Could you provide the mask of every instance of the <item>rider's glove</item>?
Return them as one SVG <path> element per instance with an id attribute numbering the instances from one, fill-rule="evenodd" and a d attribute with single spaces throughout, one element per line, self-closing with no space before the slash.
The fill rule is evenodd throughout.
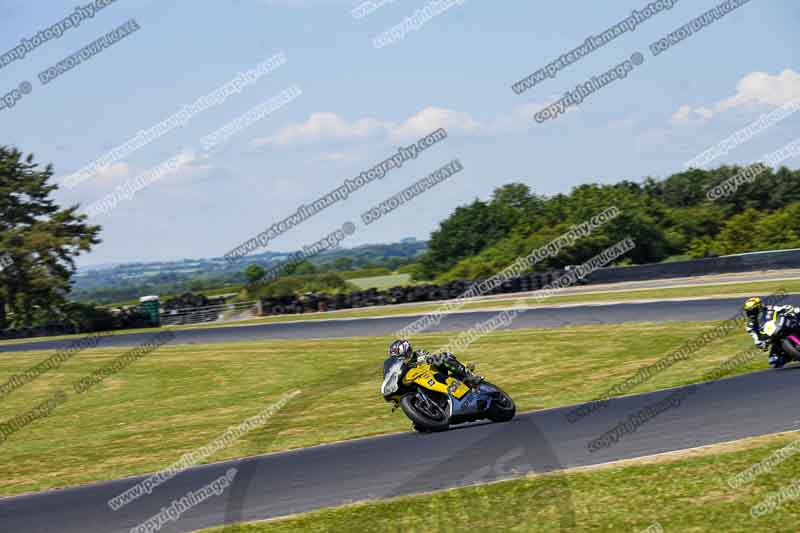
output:
<path id="1" fill-rule="evenodd" d="M 468 387 L 473 388 L 478 388 L 484 379 L 482 376 L 475 374 L 469 373 L 471 374 L 467 375 L 463 381 Z"/>
<path id="2" fill-rule="evenodd" d="M 756 342 L 756 345 L 759 349 L 764 350 L 765 350 L 767 346 L 767 342 L 762 340 L 763 341 L 760 341 Z"/>

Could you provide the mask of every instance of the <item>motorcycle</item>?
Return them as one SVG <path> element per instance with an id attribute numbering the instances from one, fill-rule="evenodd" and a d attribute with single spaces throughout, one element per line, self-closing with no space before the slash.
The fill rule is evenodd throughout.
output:
<path id="1" fill-rule="evenodd" d="M 496 422 L 507 422 L 515 416 L 515 405 L 510 396 L 501 389 L 485 381 L 473 389 L 453 377 L 438 371 L 429 364 L 409 364 L 401 358 L 389 357 L 384 363 L 384 379 L 381 390 L 385 401 L 395 404 L 392 411 L 400 407 L 413 424 L 415 430 L 422 432 L 444 431 L 451 425 L 486 419 Z M 474 363 L 466 367 L 469 372 L 474 371 Z"/>
<path id="2" fill-rule="evenodd" d="M 765 322 L 762 330 L 768 339 L 764 347 L 765 350 L 769 350 L 769 346 L 777 344 L 779 351 L 786 359 L 786 361 L 800 361 L 800 326 L 794 318 L 778 331 L 778 325 L 777 320 L 773 319 Z"/>

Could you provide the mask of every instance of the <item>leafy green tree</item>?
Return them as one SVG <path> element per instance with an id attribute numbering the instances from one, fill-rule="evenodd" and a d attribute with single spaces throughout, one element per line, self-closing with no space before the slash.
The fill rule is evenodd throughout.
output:
<path id="1" fill-rule="evenodd" d="M 245 290 L 247 299 L 269 297 L 278 297 L 292 295 L 300 296 L 309 293 L 321 293 L 334 294 L 339 292 L 348 291 L 355 288 L 337 273 L 330 272 L 328 273 L 299 276 L 300 275 L 279 278 L 265 285 Z"/>
<path id="2" fill-rule="evenodd" d="M 796 248 L 800 247 L 800 202 L 796 202 L 780 210 L 767 214 L 750 208 L 741 213 L 730 218 L 723 228 L 710 244 L 710 250 L 714 253 L 719 255 L 741 253 L 756 251 Z"/>
<path id="3" fill-rule="evenodd" d="M 390 271 L 394 271 L 408 263 L 408 261 L 401 257 L 391 257 L 386 260 L 386 266 Z"/>
<path id="4" fill-rule="evenodd" d="M 497 188 L 493 193 L 491 203 L 501 207 L 505 207 L 521 213 L 529 208 L 533 199 L 529 186 L 522 183 L 511 183 Z"/>
<path id="5" fill-rule="evenodd" d="M 703 236 L 694 240 L 690 245 L 688 252 L 689 257 L 692 258 L 697 259 L 709 257 L 717 255 L 714 250 L 714 242 L 711 236 Z"/>
<path id="6" fill-rule="evenodd" d="M 340 257 L 333 261 L 333 266 L 336 271 L 345 271 L 350 270 L 354 267 L 354 262 L 352 258 L 344 256 L 346 257 Z"/>
<path id="7" fill-rule="evenodd" d="M 261 266 L 257 264 L 251 264 L 244 270 L 244 274 L 249 284 L 253 284 L 258 282 L 263 279 L 266 274 L 266 270 Z"/>
<path id="8" fill-rule="evenodd" d="M 754 209 L 750 208 L 728 220 L 721 232 L 717 235 L 712 244 L 711 250 L 720 255 L 754 250 L 758 248 L 758 242 L 762 240 L 761 236 L 757 234 L 757 229 L 756 224 L 760 216 L 759 212 Z"/>
<path id="9" fill-rule="evenodd" d="M 55 204 L 51 196 L 59 187 L 48 182 L 53 174 L 52 164 L 42 168 L 34 162 L 33 155 L 25 156 L 15 148 L 0 146 L 0 249 L 11 258 L 11 265 L 0 271 L 0 329 L 7 327 L 5 311 L 8 306 L 13 313 L 15 325 L 33 326 L 34 314 L 44 314 L 46 318 L 55 320 L 61 316 L 60 308 L 64 306 L 71 287 L 70 281 L 76 269 L 74 259 L 100 242 L 98 237 L 100 226 L 86 224 L 87 215 L 78 214 L 78 205 L 62 208 Z"/>
<path id="10" fill-rule="evenodd" d="M 315 274 L 317 271 L 316 267 L 308 260 L 302 260 L 304 261 L 293 262 L 286 265 L 283 269 L 283 275 L 288 276 L 298 276 Z"/>
<path id="11" fill-rule="evenodd" d="M 431 278 L 449 269 L 461 259 L 477 254 L 487 246 L 505 237 L 514 226 L 515 220 L 502 205 L 476 200 L 469 205 L 456 208 L 455 212 L 442 222 L 438 230 L 434 231 L 429 242 L 429 249 L 420 259 L 419 274 L 424 278 Z"/>

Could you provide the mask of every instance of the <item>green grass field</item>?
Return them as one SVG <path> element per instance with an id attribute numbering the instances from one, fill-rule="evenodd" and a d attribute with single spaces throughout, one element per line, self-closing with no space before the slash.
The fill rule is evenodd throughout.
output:
<path id="1" fill-rule="evenodd" d="M 780 489 L 791 486 L 800 467 L 800 456 L 793 456 L 770 472 L 756 478 L 751 485 L 735 490 L 725 483 L 729 477 L 745 470 L 798 438 L 797 432 L 750 439 L 683 452 L 559 474 L 535 476 L 497 483 L 323 510 L 278 520 L 206 530 L 205 533 L 293 533 L 354 531 L 363 532 L 443 532 L 476 531 L 551 532 L 568 531 L 595 532 L 629 532 L 656 531 L 694 533 L 713 531 L 736 532 L 797 532 L 800 518 L 798 501 L 788 501 L 764 516 L 752 517 L 750 510 Z"/>
<path id="2" fill-rule="evenodd" d="M 699 286 L 662 289 L 642 289 L 573 295 L 553 296 L 541 301 L 528 298 L 521 302 L 534 307 L 567 304 L 609 302 L 621 302 L 644 299 L 654 299 L 742 295 L 765 295 L 776 292 L 780 289 L 792 293 L 800 293 L 800 280 L 747 283 L 711 284 Z M 213 323 L 171 327 L 170 329 L 200 329 L 311 320 L 326 320 L 342 318 L 359 318 L 419 314 L 435 311 L 443 304 L 420 304 L 357 309 L 337 312 L 272 316 L 226 323 Z M 501 298 L 467 303 L 461 309 L 465 310 L 510 308 L 520 303 L 520 299 L 512 295 L 507 298 Z M 54 337 L 0 341 L 0 346 L 48 340 L 77 338 L 81 335 L 68 335 Z M 115 331 L 116 335 L 145 332 L 157 332 L 155 328 Z"/>
<path id="3" fill-rule="evenodd" d="M 411 276 L 408 274 L 394 274 L 390 275 L 359 278 L 349 279 L 348 281 L 362 290 L 373 288 L 380 290 L 385 290 L 399 286 L 405 286 L 410 284 Z"/>
<path id="4" fill-rule="evenodd" d="M 156 471 L 209 442 L 234 425 L 260 412 L 289 391 L 302 391 L 260 430 L 253 432 L 207 461 L 214 461 L 355 438 L 409 430 L 411 424 L 400 412 L 392 413 L 379 394 L 388 336 L 316 341 L 279 340 L 209 345 L 164 346 L 81 396 L 73 392 L 70 384 L 104 365 L 125 350 L 97 348 L 85 351 L 0 400 L 0 420 L 5 422 L 30 410 L 62 388 L 69 398 L 48 417 L 31 423 L 0 445 L 4 459 L 0 467 L 0 494 L 8 495 Z M 714 325 L 710 322 L 567 327 L 549 330 L 518 330 L 494 333 L 477 341 L 468 352 L 460 355 L 464 361 L 477 360 L 479 371 L 514 396 L 520 411 L 558 406 L 592 399 L 612 385 L 634 374 L 639 367 L 653 362 Z M 697 381 L 707 369 L 750 345 L 749 338 L 737 330 L 700 350 L 690 361 L 682 361 L 631 392 L 655 390 Z M 12 375 L 42 362 L 51 352 L 20 352 L 0 359 L 0 385 Z M 450 339 L 446 334 L 420 335 L 417 345 L 434 351 Z M 766 361 L 758 360 L 736 371 L 743 372 L 766 368 Z"/>

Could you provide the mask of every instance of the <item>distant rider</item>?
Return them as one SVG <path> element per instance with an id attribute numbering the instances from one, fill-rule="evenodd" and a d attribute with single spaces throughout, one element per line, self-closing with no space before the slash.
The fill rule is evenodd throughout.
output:
<path id="1" fill-rule="evenodd" d="M 787 305 L 781 306 L 765 306 L 760 297 L 754 297 L 747 300 L 744 305 L 744 309 L 747 320 L 746 325 L 746 332 L 751 335 L 756 346 L 761 349 L 766 349 L 768 344 L 770 345 L 770 353 L 768 361 L 771 366 L 779 368 L 785 365 L 787 361 L 779 342 L 768 343 L 770 339 L 779 340 L 786 327 L 795 327 L 800 316 L 800 308 Z M 775 321 L 776 328 L 768 335 L 764 330 L 764 325 L 770 320 Z"/>
<path id="2" fill-rule="evenodd" d="M 445 376 L 449 374 L 469 387 L 474 388 L 478 387 L 484 378 L 473 373 L 461 363 L 456 358 L 452 353 L 447 352 L 443 352 L 439 354 L 434 354 L 424 351 L 414 351 L 410 342 L 406 340 L 396 340 L 389 346 L 389 355 L 395 357 L 404 359 L 409 365 L 424 364 L 430 364 L 435 370 L 444 374 Z"/>

